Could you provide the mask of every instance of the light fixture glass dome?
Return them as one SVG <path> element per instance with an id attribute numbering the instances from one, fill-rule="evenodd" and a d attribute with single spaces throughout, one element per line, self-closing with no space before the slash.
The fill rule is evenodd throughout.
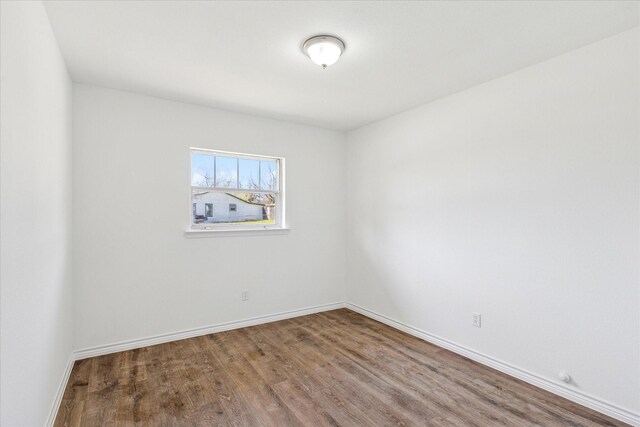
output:
<path id="1" fill-rule="evenodd" d="M 304 51 L 314 63 L 323 67 L 323 69 L 337 62 L 345 48 L 344 43 L 339 39 L 335 37 L 326 35 L 319 35 L 311 38 L 304 42 L 303 47 Z"/>

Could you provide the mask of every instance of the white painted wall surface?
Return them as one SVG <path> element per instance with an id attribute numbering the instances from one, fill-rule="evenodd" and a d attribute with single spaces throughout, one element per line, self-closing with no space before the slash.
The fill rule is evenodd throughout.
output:
<path id="1" fill-rule="evenodd" d="M 638 33 L 636 29 L 348 133 L 348 301 L 555 381 L 558 371 L 567 370 L 576 381 L 570 387 L 635 412 L 640 412 L 639 174 L 639 106 Z M 482 329 L 472 327 L 472 311 L 483 314 Z"/>
<path id="2" fill-rule="evenodd" d="M 345 295 L 345 135 L 339 132 L 269 120 L 123 92 L 74 84 L 74 209 L 74 278 L 76 282 L 76 349 L 85 348 L 323 304 L 344 301 Z M 196 239 L 185 238 L 191 215 L 189 146 L 195 147 L 282 157 L 286 158 L 287 221 L 292 230 L 286 235 L 223 237 Z M 249 290 L 250 300 L 242 302 L 242 289 Z"/>
<path id="3" fill-rule="evenodd" d="M 0 227 L 1 231 L 0 277 L 1 283 L 1 389 L 0 426 L 40 426 L 44 424 L 63 376 L 72 348 L 73 337 L 71 263 L 71 110 L 72 85 L 41 2 L 4 2 L 0 2 L 0 59 L 1 89 L 0 93 L 1 189 Z"/>

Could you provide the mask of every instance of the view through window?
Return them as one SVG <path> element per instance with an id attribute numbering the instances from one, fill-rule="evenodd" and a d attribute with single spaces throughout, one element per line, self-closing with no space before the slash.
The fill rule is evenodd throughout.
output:
<path id="1" fill-rule="evenodd" d="M 283 163 L 283 159 L 279 158 L 199 149 L 191 149 L 191 224 L 193 229 L 240 228 L 266 228 L 281 227 L 283 215 L 283 196 L 281 187 Z"/>

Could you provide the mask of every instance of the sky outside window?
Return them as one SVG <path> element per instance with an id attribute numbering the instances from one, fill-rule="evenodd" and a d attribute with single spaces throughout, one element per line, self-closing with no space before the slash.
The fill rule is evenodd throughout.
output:
<path id="1" fill-rule="evenodd" d="M 214 185 L 214 156 L 197 153 L 192 153 L 192 177 L 191 181 L 193 186 L 210 187 Z"/>
<path id="2" fill-rule="evenodd" d="M 244 159 L 240 158 L 239 161 L 239 174 L 240 188 L 245 189 L 257 189 L 259 186 L 259 170 L 260 162 L 257 160 Z"/>
<path id="3" fill-rule="evenodd" d="M 215 183 L 216 187 L 229 188 L 237 188 L 238 174 L 238 159 L 236 158 L 216 156 L 215 161 L 216 171 L 215 169 L 216 181 Z"/>
<path id="4" fill-rule="evenodd" d="M 274 159 L 273 161 L 269 160 L 270 161 L 260 161 L 260 190 L 276 190 L 278 187 L 278 180 L 277 163 Z"/>

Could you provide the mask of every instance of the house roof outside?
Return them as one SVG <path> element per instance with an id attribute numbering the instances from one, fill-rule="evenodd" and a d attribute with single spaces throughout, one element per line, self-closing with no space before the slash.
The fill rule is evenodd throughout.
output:
<path id="1" fill-rule="evenodd" d="M 225 192 L 224 193 L 224 194 L 238 200 L 239 201 L 250 205 L 265 206 L 272 206 L 271 204 L 267 204 L 261 203 L 250 202 L 239 197 L 231 193 Z M 202 195 L 207 194 L 212 192 L 210 191 L 204 191 L 202 192 L 194 193 L 194 195 Z"/>

